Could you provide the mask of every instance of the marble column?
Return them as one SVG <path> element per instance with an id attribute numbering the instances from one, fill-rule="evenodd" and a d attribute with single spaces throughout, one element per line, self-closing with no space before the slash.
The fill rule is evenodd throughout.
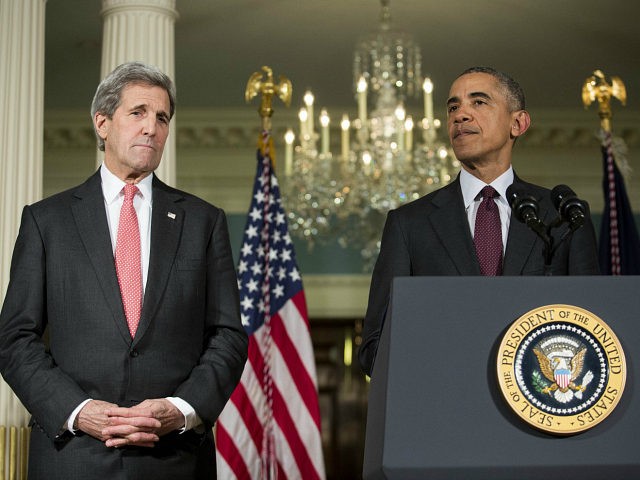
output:
<path id="1" fill-rule="evenodd" d="M 1 0 L 0 5 L 0 120 L 0 299 L 4 300 L 9 280 L 10 264 L 23 206 L 41 199 L 43 188 L 43 145 L 45 4 L 47 0 Z M 12 430 L 25 431 L 29 415 L 5 382 L 0 379 L 0 425 L 6 426 L 6 452 L 0 452 L 0 468 L 7 475 L 20 471 L 20 463 L 17 457 L 7 455 L 11 443 L 15 448 L 15 452 L 20 450 L 20 442 Z"/>
<path id="2" fill-rule="evenodd" d="M 103 78 L 118 65 L 125 62 L 137 60 L 157 66 L 175 81 L 175 50 L 174 27 L 178 14 L 175 8 L 175 0 L 102 0 L 103 38 L 101 74 Z M 162 161 L 156 172 L 159 178 L 170 185 L 176 186 L 176 116 L 171 122 L 169 137 L 166 144 Z"/>

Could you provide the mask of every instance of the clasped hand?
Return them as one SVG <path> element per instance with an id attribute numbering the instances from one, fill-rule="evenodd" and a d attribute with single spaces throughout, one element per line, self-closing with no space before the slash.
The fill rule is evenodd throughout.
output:
<path id="1" fill-rule="evenodd" d="M 79 412 L 76 422 L 78 429 L 104 442 L 107 447 L 135 446 L 148 447 L 153 447 L 163 435 L 184 426 L 184 416 L 171 402 L 165 399 L 150 399 L 132 407 L 127 408 L 108 402 L 97 400 L 91 400 Z"/>

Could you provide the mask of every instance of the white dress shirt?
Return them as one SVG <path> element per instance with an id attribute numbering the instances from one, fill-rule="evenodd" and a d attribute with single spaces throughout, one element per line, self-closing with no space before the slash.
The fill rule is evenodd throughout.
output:
<path id="1" fill-rule="evenodd" d="M 152 197 L 152 183 L 153 175 L 149 175 L 136 184 L 139 190 L 135 196 L 133 202 L 137 217 L 140 234 L 141 260 L 143 287 L 143 296 L 146 286 L 149 263 L 151 227 Z M 103 163 L 101 170 L 102 187 L 109 229 L 111 237 L 112 249 L 115 258 L 116 243 L 121 209 L 124 199 L 123 189 L 126 184 L 107 169 Z"/>
<path id="2" fill-rule="evenodd" d="M 476 214 L 482 199 L 480 192 L 487 184 L 477 178 L 462 168 L 460 174 L 460 182 L 465 209 L 472 237 L 474 236 Z M 512 167 L 508 167 L 510 168 L 489 184 L 498 192 L 499 196 L 494 198 L 498 208 L 501 221 L 502 233 L 503 255 L 505 253 L 511 214 L 511 209 L 506 196 L 506 189 L 513 183 L 514 175 Z"/>

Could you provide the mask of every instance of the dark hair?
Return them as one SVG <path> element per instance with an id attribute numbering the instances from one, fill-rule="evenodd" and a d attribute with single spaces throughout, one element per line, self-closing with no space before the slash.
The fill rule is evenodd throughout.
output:
<path id="1" fill-rule="evenodd" d="M 491 67 L 477 66 L 466 69 L 458 77 L 468 74 L 475 73 L 483 73 L 491 75 L 504 89 L 512 111 L 525 110 L 525 96 L 522 88 L 517 81 L 507 74 L 499 71 Z"/>
<path id="2" fill-rule="evenodd" d="M 91 107 L 92 122 L 97 111 L 110 119 L 121 104 L 121 94 L 125 87 L 136 84 L 141 85 L 157 86 L 163 88 L 169 96 L 170 106 L 169 118 L 171 119 L 175 111 L 176 96 L 175 87 L 170 78 L 157 67 L 138 62 L 129 62 L 120 65 L 104 78 L 98 87 L 94 96 Z M 96 132 L 99 150 L 104 151 L 105 147 L 104 141 Z"/>

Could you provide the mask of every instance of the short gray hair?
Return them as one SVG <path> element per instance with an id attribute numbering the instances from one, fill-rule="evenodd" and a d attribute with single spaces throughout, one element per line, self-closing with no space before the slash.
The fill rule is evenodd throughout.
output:
<path id="1" fill-rule="evenodd" d="M 479 66 L 475 66 L 467 69 L 460 74 L 458 78 L 464 75 L 474 73 L 483 73 L 491 75 L 505 90 L 511 111 L 525 110 L 526 108 L 524 92 L 520 84 L 507 74 L 491 67 Z"/>
<path id="2" fill-rule="evenodd" d="M 98 112 L 111 119 L 121 103 L 121 94 L 125 87 L 132 85 L 142 85 L 157 86 L 163 88 L 169 96 L 170 106 L 169 119 L 173 117 L 175 111 L 176 97 L 175 87 L 171 79 L 157 67 L 139 62 L 129 62 L 120 65 L 104 78 L 98 87 L 94 96 L 91 107 L 91 115 L 92 121 Z M 105 147 L 104 141 L 95 130 L 99 150 L 104 151 Z"/>

